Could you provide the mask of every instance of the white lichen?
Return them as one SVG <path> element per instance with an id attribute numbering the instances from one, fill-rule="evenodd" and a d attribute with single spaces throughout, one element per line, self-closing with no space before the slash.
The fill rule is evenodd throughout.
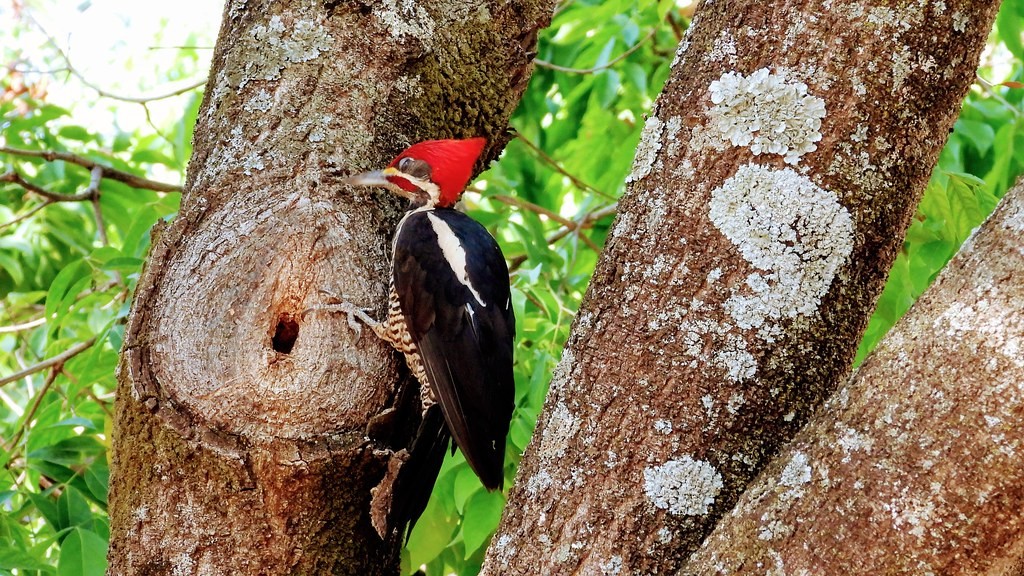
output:
<path id="1" fill-rule="evenodd" d="M 631 174 L 626 177 L 626 183 L 639 181 L 646 177 L 652 169 L 662 146 L 662 137 L 664 124 L 655 116 L 651 116 L 646 120 L 637 149 Z"/>
<path id="2" fill-rule="evenodd" d="M 560 458 L 565 455 L 565 451 L 569 442 L 576 434 L 579 428 L 579 419 L 572 414 L 564 402 L 558 402 L 551 414 L 542 434 L 539 450 L 539 455 L 542 461 L 547 462 Z"/>
<path id="3" fill-rule="evenodd" d="M 730 397 L 727 403 L 726 409 L 728 413 L 734 415 L 738 414 L 739 410 L 746 402 L 745 396 L 740 392 L 734 392 Z"/>
<path id="4" fill-rule="evenodd" d="M 793 487 L 808 483 L 811 479 L 812 471 L 807 455 L 800 451 L 796 451 L 783 470 L 779 481 L 781 485 Z"/>
<path id="5" fill-rule="evenodd" d="M 988 349 L 997 353 L 1018 367 L 1024 366 L 1024 338 L 1015 331 L 1016 323 L 1001 321 L 1002 314 L 988 310 L 995 304 L 985 299 L 979 299 L 973 306 L 955 302 L 932 323 L 936 329 L 941 331 L 951 338 L 959 340 L 967 337 L 978 339 Z M 1007 228 L 1014 230 L 1014 223 L 1009 220 L 1017 215 L 1011 213 L 1005 221 Z"/>
<path id="6" fill-rule="evenodd" d="M 384 0 L 381 8 L 376 11 L 375 15 L 387 28 L 395 39 L 404 36 L 410 36 L 418 39 L 426 45 L 431 45 L 435 29 L 435 21 L 425 9 L 415 0 Z"/>
<path id="7" fill-rule="evenodd" d="M 660 466 L 651 467 L 644 469 L 644 490 L 649 500 L 658 508 L 667 510 L 674 515 L 702 515 L 707 514 L 724 485 L 721 474 L 708 462 L 694 459 L 684 455 L 681 459 L 671 460 Z"/>
<path id="8" fill-rule="evenodd" d="M 526 488 L 527 492 L 534 496 L 547 489 L 553 484 L 553 480 L 549 473 L 545 470 L 541 470 L 527 481 Z"/>
<path id="9" fill-rule="evenodd" d="M 766 515 L 760 519 L 764 523 L 759 527 L 758 534 L 758 538 L 764 541 L 779 540 L 793 533 L 793 527 L 784 523 L 781 520 L 769 517 Z"/>
<path id="10" fill-rule="evenodd" d="M 773 74 L 765 67 L 748 76 L 735 72 L 725 73 L 709 86 L 710 98 L 713 105 L 709 112 L 709 130 L 721 140 L 735 146 L 748 147 L 753 154 L 776 154 L 784 157 L 786 163 L 796 164 L 801 156 L 817 149 L 816 142 L 821 140 L 821 121 L 826 115 L 824 99 L 808 94 L 808 86 L 801 82 L 789 82 L 781 75 Z"/>
<path id="11" fill-rule="evenodd" d="M 605 562 L 600 563 L 601 574 L 605 576 L 617 576 L 622 572 L 623 562 L 621 556 L 615 555 Z"/>
<path id="12" fill-rule="evenodd" d="M 267 90 L 261 89 L 256 94 L 243 104 L 243 109 L 251 113 L 260 112 L 265 112 L 271 109 L 273 104 L 273 99 L 271 94 Z"/>
<path id="13" fill-rule="evenodd" d="M 952 14 L 952 22 L 954 31 L 961 33 L 965 32 L 968 24 L 969 24 L 969 17 L 959 11 L 957 11 Z"/>
<path id="14" fill-rule="evenodd" d="M 563 391 L 572 384 L 572 372 L 573 368 L 576 364 L 574 354 L 571 349 L 565 348 L 559 362 L 553 371 L 551 382 L 549 386 L 549 393 L 559 393 Z"/>
<path id="15" fill-rule="evenodd" d="M 331 47 L 333 39 L 324 27 L 312 20 L 296 19 L 286 26 L 283 18 L 279 14 L 271 17 L 266 27 L 261 24 L 254 26 L 250 33 L 250 37 L 259 47 L 257 52 L 261 57 L 247 63 L 245 77 L 240 81 L 239 89 L 249 81 L 255 79 L 272 80 L 280 79 L 281 71 L 290 64 L 310 61 L 317 58 Z"/>
<path id="16" fill-rule="evenodd" d="M 842 463 L 849 463 L 854 452 L 863 452 L 870 453 L 874 443 L 873 439 L 865 435 L 850 427 L 846 427 L 842 430 L 842 434 L 838 439 L 838 443 L 844 452 L 844 456 L 841 460 Z"/>
<path id="17" fill-rule="evenodd" d="M 755 358 L 748 352 L 746 340 L 735 334 L 729 334 L 726 338 L 726 342 L 717 349 L 712 360 L 712 364 L 725 369 L 727 378 L 734 382 L 740 382 L 751 378 L 756 374 L 757 364 Z"/>
<path id="18" fill-rule="evenodd" d="M 723 30 L 715 40 L 706 59 L 717 62 L 735 63 L 737 54 L 736 43 L 735 39 L 729 30 Z"/>
<path id="19" fill-rule="evenodd" d="M 755 358 L 750 354 L 746 340 L 739 335 L 731 332 L 733 326 L 726 322 L 718 322 L 708 318 L 699 318 L 682 322 L 679 327 L 682 339 L 684 353 L 696 359 L 700 359 L 725 370 L 727 379 L 737 382 L 752 378 L 756 373 L 757 366 Z M 691 306 L 689 313 L 699 312 L 704 304 L 696 300 Z M 705 352 L 709 344 L 713 345 L 714 355 L 708 359 Z"/>
<path id="20" fill-rule="evenodd" d="M 790 169 L 777 170 L 757 165 L 744 165 L 712 193 L 709 216 L 712 222 L 739 250 L 743 258 L 761 272 L 751 273 L 743 284 L 737 286 L 725 304 L 725 309 L 741 329 L 760 328 L 768 322 L 814 314 L 841 266 L 846 262 L 853 248 L 854 231 L 852 218 L 833 193 L 816 186 L 811 180 Z M 763 337 L 773 334 L 771 329 L 758 333 Z"/>

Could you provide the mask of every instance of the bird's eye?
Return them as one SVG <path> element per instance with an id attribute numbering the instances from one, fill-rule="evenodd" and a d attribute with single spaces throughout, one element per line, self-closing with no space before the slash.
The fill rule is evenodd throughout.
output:
<path id="1" fill-rule="evenodd" d="M 398 165 L 398 169 L 405 174 L 417 179 L 425 181 L 429 181 L 431 176 L 431 167 L 426 161 L 413 158 L 407 157 L 400 160 Z"/>

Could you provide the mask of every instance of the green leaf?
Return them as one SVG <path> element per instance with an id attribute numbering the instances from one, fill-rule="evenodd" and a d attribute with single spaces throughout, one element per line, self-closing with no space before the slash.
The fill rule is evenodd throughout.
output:
<path id="1" fill-rule="evenodd" d="M 1017 122 L 1010 122 L 997 129 L 993 145 L 995 149 L 999 151 L 991 168 L 984 176 L 987 186 L 987 191 L 994 196 L 1001 196 L 1002 192 L 1006 190 L 1013 177 L 1011 168 L 1013 156 L 1015 152 L 1015 134 L 1018 128 Z"/>
<path id="2" fill-rule="evenodd" d="M 991 148 L 995 135 L 995 131 L 991 125 L 985 122 L 960 118 L 957 121 L 954 128 L 955 132 L 961 135 L 977 150 L 980 155 L 985 155 Z"/>
<path id="3" fill-rule="evenodd" d="M 997 200 L 985 187 L 983 181 L 972 175 L 966 174 L 950 174 L 949 186 L 947 190 L 946 197 L 950 207 L 949 212 L 955 236 L 951 239 L 957 246 L 965 240 L 972 230 L 981 223 L 984 219 L 995 207 Z"/>
<path id="4" fill-rule="evenodd" d="M 446 517 L 437 499 L 432 497 L 423 514 L 411 533 L 407 546 L 411 570 L 415 570 L 420 566 L 428 563 L 437 557 L 450 544 L 456 526 L 454 522 Z"/>
<path id="5" fill-rule="evenodd" d="M 76 489 L 71 486 L 65 486 L 57 503 L 58 520 L 60 524 L 61 528 L 65 528 L 91 524 L 92 520 L 92 515 L 88 504 L 84 497 Z"/>
<path id="6" fill-rule="evenodd" d="M 482 490 L 483 486 L 476 475 L 468 465 L 459 468 L 456 474 L 453 489 L 456 509 L 461 515 L 464 511 L 465 504 L 470 497 L 478 491 Z"/>
<path id="7" fill-rule="evenodd" d="M 482 490 L 473 495 L 467 503 L 462 525 L 462 533 L 466 548 L 466 559 L 484 544 L 489 541 L 498 525 L 505 502 L 504 497 L 500 491 L 491 492 Z"/>
<path id="8" fill-rule="evenodd" d="M 619 74 L 614 70 L 608 69 L 601 72 L 598 77 L 596 84 L 598 102 L 601 108 L 610 108 L 617 98 L 621 84 Z"/>
<path id="9" fill-rule="evenodd" d="M 91 135 L 87 129 L 81 126 L 72 125 L 63 127 L 57 132 L 62 138 L 81 141 L 84 142 L 95 140 L 95 137 Z"/>
<path id="10" fill-rule="evenodd" d="M 29 492 L 26 495 L 41 515 L 55 532 L 59 532 L 62 528 L 60 521 L 60 517 L 56 503 L 50 496 L 50 492 L 39 493 Z"/>
<path id="11" fill-rule="evenodd" d="M 105 460 L 97 460 L 94 464 L 87 469 L 84 475 L 85 482 L 94 500 L 107 504 L 110 470 Z"/>
<path id="12" fill-rule="evenodd" d="M 35 557 L 28 552 L 11 547 L 5 546 L 0 547 L 0 570 L 32 570 L 45 572 L 51 574 L 55 572 L 55 568 L 45 562 L 41 559 Z"/>
<path id="13" fill-rule="evenodd" d="M 61 546 L 61 553 L 57 569 L 57 576 L 105 576 L 107 568 L 107 541 L 94 532 L 77 527 L 67 535 Z"/>
<path id="14" fill-rule="evenodd" d="M 4 252 L 0 252 L 0 268 L 3 268 L 10 276 L 15 285 L 21 285 L 24 280 L 24 273 L 19 259 L 12 254 Z"/>
<path id="15" fill-rule="evenodd" d="M 657 16 L 659 21 L 664 21 L 668 14 L 676 5 L 676 0 L 659 0 L 657 6 Z"/>
<path id="16" fill-rule="evenodd" d="M 1009 50 L 1018 59 L 1024 59 L 1024 43 L 1022 43 L 1022 33 L 1024 33 L 1024 0 L 1004 0 L 999 11 L 996 22 L 1000 38 Z"/>
<path id="17" fill-rule="evenodd" d="M 532 435 L 535 424 L 535 417 L 531 423 L 525 417 L 513 418 L 510 428 L 509 436 L 513 444 L 520 452 L 524 450 L 528 443 Z"/>
<path id="18" fill-rule="evenodd" d="M 47 294 L 45 308 L 45 317 L 50 318 L 56 314 L 58 319 L 62 318 L 67 311 L 66 303 L 76 295 L 70 289 L 90 273 L 90 268 L 83 260 L 79 259 L 64 267 L 51 284 Z"/>
<path id="19" fill-rule="evenodd" d="M 65 427 L 82 427 L 88 430 L 96 431 L 97 429 L 95 423 L 89 419 L 77 416 L 73 416 L 50 425 L 50 427 L 56 428 Z"/>

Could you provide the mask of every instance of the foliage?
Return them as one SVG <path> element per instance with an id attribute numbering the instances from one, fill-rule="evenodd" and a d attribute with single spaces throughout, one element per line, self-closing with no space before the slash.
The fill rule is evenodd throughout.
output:
<path id="1" fill-rule="evenodd" d="M 103 179 L 98 196 L 74 202 L 54 201 L 14 183 L 0 183 L 0 325 L 0 466 L 0 542 L 0 574 L 102 574 L 109 529 L 106 513 L 107 453 L 116 366 L 128 304 L 149 245 L 148 231 L 156 221 L 173 217 L 180 198 Z M 660 90 L 689 16 L 671 0 L 639 6 L 626 0 L 578 0 L 562 3 L 551 27 L 540 36 L 537 71 L 512 122 L 518 134 L 499 161 L 478 180 L 466 208 L 498 236 L 513 270 L 513 302 L 517 318 L 516 410 L 507 448 L 507 487 L 533 430 L 552 373 L 612 220 L 646 113 Z M 936 170 L 868 331 L 859 357 L 863 357 L 928 284 L 1024 168 L 1024 89 L 1011 84 L 972 91 Z M 11 72 L 4 81 L 0 107 L 0 145 L 28 150 L 70 152 L 130 174 L 182 181 L 200 94 L 189 95 L 183 121 L 126 132 L 102 132 L 47 101 L 45 92 Z M 446 459 L 429 505 L 402 556 L 407 573 L 425 565 L 427 574 L 475 574 L 500 516 L 504 495 L 485 492 L 460 455 Z M 75 194 L 90 190 L 91 171 L 71 163 L 0 153 L 4 172 L 13 171 L 52 194 Z M 993 45 L 1012 62 L 983 70 L 998 82 L 1022 80 L 1024 0 L 1005 4 Z M 7 377 L 27 368 L 32 372 L 7 383 Z M 43 360 L 67 358 L 49 366 Z"/>

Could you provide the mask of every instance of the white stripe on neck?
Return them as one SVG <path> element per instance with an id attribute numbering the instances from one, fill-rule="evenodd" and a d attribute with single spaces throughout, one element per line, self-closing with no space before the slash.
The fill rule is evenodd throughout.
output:
<path id="1" fill-rule="evenodd" d="M 472 285 L 468 277 L 466 257 L 466 253 L 452 229 L 446 222 L 428 211 L 427 216 L 438 239 L 438 243 L 446 260 L 460 283 L 467 287 L 481 306 L 486 308 L 486 304 L 479 293 Z"/>

